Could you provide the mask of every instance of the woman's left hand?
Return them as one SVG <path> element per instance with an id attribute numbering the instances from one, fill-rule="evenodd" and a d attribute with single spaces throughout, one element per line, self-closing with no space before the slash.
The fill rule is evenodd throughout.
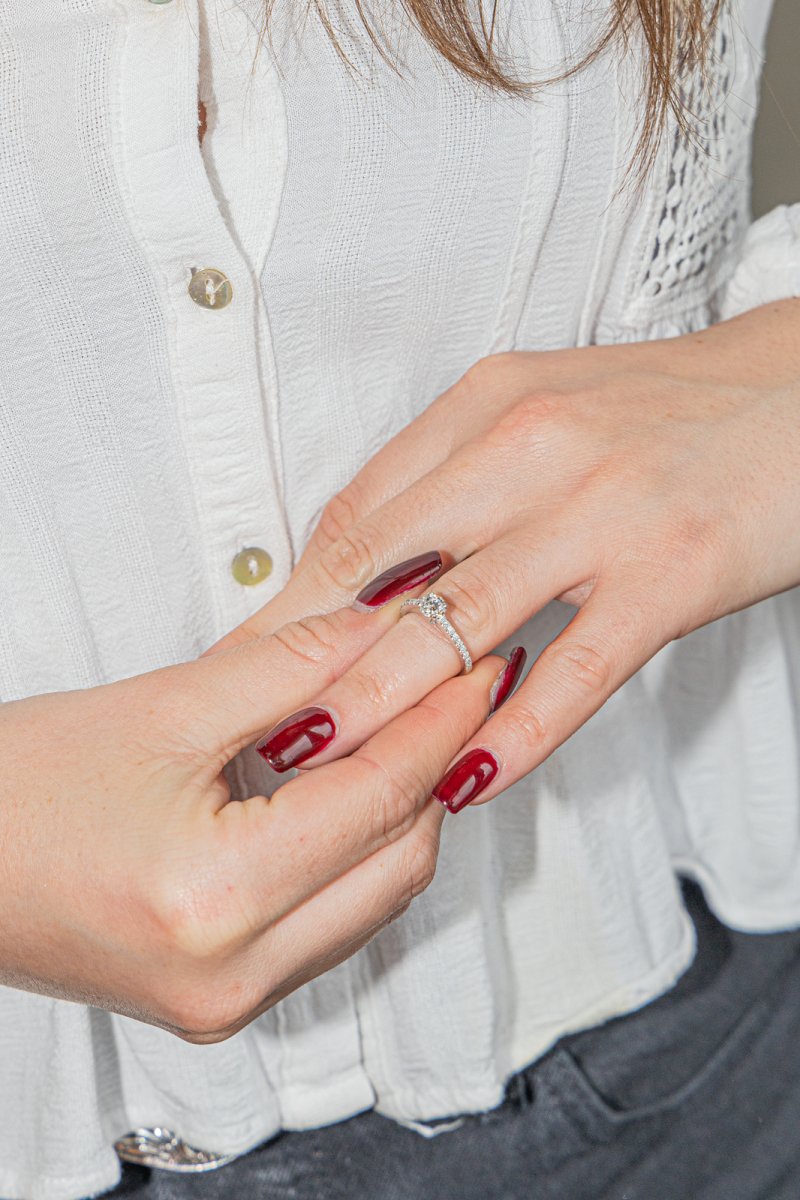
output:
<path id="1" fill-rule="evenodd" d="M 328 506 L 293 578 L 281 594 L 211 650 L 271 631 L 288 619 L 345 605 L 380 574 L 425 551 L 441 551 L 445 562 L 434 586 L 450 605 L 450 617 L 476 658 L 488 653 L 555 597 L 577 607 L 578 613 L 541 655 L 503 712 L 481 729 L 435 795 L 455 811 L 474 798 L 489 799 L 538 765 L 662 646 L 710 621 L 800 583 L 800 301 L 784 301 L 690 336 L 650 343 L 552 352 L 507 352 L 481 360 L 371 460 Z M 349 753 L 378 729 L 462 667 L 457 654 L 441 631 L 416 615 L 396 623 L 337 683 L 308 701 L 331 711 L 337 728 L 336 738 L 309 766 Z M 361 601 L 374 599 L 375 588 L 367 586 Z"/>

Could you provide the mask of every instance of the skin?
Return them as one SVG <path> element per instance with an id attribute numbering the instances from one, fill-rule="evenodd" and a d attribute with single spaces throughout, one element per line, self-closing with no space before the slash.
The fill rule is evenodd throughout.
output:
<path id="1" fill-rule="evenodd" d="M 455 564 L 431 586 L 450 603 L 450 616 L 475 655 L 486 654 L 555 597 L 577 607 L 574 618 L 538 659 L 515 694 L 465 746 L 489 749 L 500 762 L 500 772 L 479 798 L 484 803 L 539 765 L 662 647 L 698 627 L 800 583 L 800 301 L 790 300 L 755 310 L 699 334 L 651 343 L 544 353 L 510 351 L 480 361 L 370 461 L 329 505 L 289 585 L 278 597 L 209 651 L 244 642 L 299 614 L 321 612 L 345 604 L 373 577 L 401 560 L 437 548 Z M 306 767 L 348 754 L 461 666 L 443 635 L 422 618 L 400 619 L 331 686 L 303 697 L 304 703 L 329 707 L 338 717 L 338 737 Z M 425 765 L 424 747 L 409 748 L 418 767 Z"/>
<path id="2" fill-rule="evenodd" d="M 487 715 L 490 689 L 503 660 L 486 658 L 469 678 L 449 681 L 366 743 L 353 757 L 284 784 L 271 794 L 232 802 L 221 768 L 279 714 L 279 706 L 325 686 L 397 618 L 389 611 L 377 622 L 350 611 L 316 619 L 214 656 L 87 690 L 50 694 L 5 704 L 0 709 L 0 754 L 5 765 L 0 797 L 0 984 L 110 1009 L 169 1030 L 190 1043 L 223 1041 L 298 986 L 352 954 L 406 907 L 433 877 L 443 810 L 429 795 L 440 770 Z M 407 760 L 408 742 L 423 746 L 422 765 Z"/>
<path id="3" fill-rule="evenodd" d="M 84 691 L 48 694 L 0 706 L 0 753 L 6 766 L 0 788 L 0 983 L 104 1007 L 160 1026 L 191 1042 L 223 1041 L 298 986 L 349 956 L 410 903 L 433 877 L 444 810 L 429 794 L 464 745 L 489 747 L 503 765 L 485 800 L 536 766 L 659 648 L 690 630 L 800 582 L 800 301 L 766 307 L 696 336 L 644 345 L 547 353 L 508 353 L 481 361 L 379 454 L 331 504 L 289 585 L 272 603 L 197 660 Z M 222 768 L 266 729 L 309 703 L 329 705 L 338 716 L 339 736 L 314 764 L 271 794 L 231 802 Z M 461 663 L 443 635 L 416 616 L 399 620 L 399 600 L 367 614 L 347 607 L 367 581 L 401 560 L 439 548 L 453 565 L 433 586 L 451 601 L 453 618 L 479 661 L 471 675 L 453 678 Z M 536 663 L 517 692 L 487 724 L 490 690 L 504 662 L 487 652 L 555 596 L 577 606 L 576 616 Z"/>

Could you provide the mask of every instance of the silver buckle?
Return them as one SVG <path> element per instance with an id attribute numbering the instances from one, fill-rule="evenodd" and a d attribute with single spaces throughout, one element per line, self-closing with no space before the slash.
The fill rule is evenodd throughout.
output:
<path id="1" fill-rule="evenodd" d="M 190 1146 L 169 1130 L 161 1127 L 135 1129 L 115 1142 L 116 1153 L 124 1161 L 142 1166 L 187 1173 L 195 1173 L 213 1170 L 225 1165 L 240 1156 L 236 1154 L 224 1155 Z"/>

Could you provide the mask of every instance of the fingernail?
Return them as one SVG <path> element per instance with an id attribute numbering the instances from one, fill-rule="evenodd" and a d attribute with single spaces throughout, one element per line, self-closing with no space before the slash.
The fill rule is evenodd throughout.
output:
<path id="1" fill-rule="evenodd" d="M 452 766 L 431 794 L 452 813 L 456 813 L 482 793 L 498 773 L 500 764 L 496 757 L 490 752 L 479 747 L 467 753 Z"/>
<path id="2" fill-rule="evenodd" d="M 498 676 L 490 692 L 490 704 L 489 715 L 493 714 L 508 698 L 519 680 L 520 675 L 527 659 L 527 654 L 523 646 L 518 646 L 513 648 L 508 657 L 508 661 Z"/>
<path id="3" fill-rule="evenodd" d="M 276 726 L 256 743 L 255 749 L 276 772 L 284 772 L 302 763 L 328 746 L 334 739 L 336 732 L 335 722 L 329 711 L 320 707 L 308 707 L 290 716 Z"/>
<path id="4" fill-rule="evenodd" d="M 437 551 L 422 554 L 394 566 L 377 577 L 364 587 L 354 601 L 354 607 L 369 610 L 378 608 L 400 595 L 421 586 L 435 578 L 441 573 L 443 566 L 442 555 Z"/>

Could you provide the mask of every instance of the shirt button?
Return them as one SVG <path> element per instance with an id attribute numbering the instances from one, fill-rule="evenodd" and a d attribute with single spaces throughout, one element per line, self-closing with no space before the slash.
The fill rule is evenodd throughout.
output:
<path id="1" fill-rule="evenodd" d="M 221 309 L 226 307 L 231 301 L 233 293 L 231 281 L 222 272 L 214 268 L 204 268 L 199 270 L 192 269 L 192 276 L 188 286 L 189 295 L 194 302 L 202 307 L 212 309 Z"/>
<path id="2" fill-rule="evenodd" d="M 157 4 L 163 4 L 171 2 L 171 0 L 150 0 L 150 3 Z"/>
<path id="3" fill-rule="evenodd" d="M 252 586 L 260 583 L 270 575 L 273 569 L 273 561 L 270 555 L 260 547 L 248 547 L 236 554 L 232 561 L 231 568 L 233 576 L 241 585 Z"/>

